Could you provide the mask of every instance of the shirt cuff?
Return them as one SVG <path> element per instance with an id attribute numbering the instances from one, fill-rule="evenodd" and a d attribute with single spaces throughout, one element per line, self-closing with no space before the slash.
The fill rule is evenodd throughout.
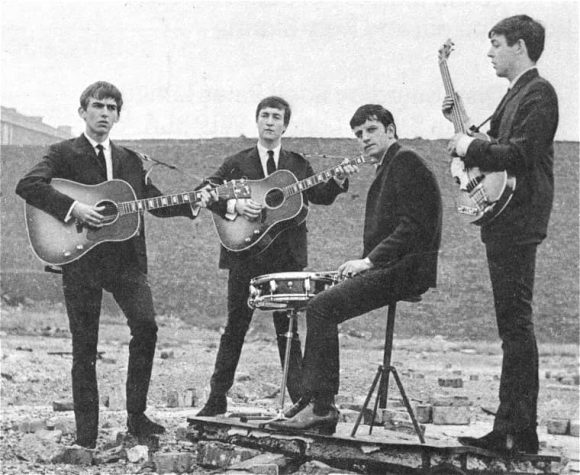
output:
<path id="1" fill-rule="evenodd" d="M 198 216 L 202 206 L 196 203 L 191 203 L 190 206 L 192 213 L 192 214 L 194 218 Z"/>
<path id="2" fill-rule="evenodd" d="M 64 219 L 64 222 L 67 223 L 71 220 L 72 216 L 72 212 L 75 206 L 75 205 L 79 202 L 75 200 L 72 204 L 67 213 Z"/>
<path id="3" fill-rule="evenodd" d="M 456 154 L 461 157 L 465 157 L 465 156 L 470 145 L 474 138 L 467 135 L 462 135 L 457 142 L 456 149 Z"/>
<path id="4" fill-rule="evenodd" d="M 237 217 L 237 213 L 235 209 L 237 199 L 229 199 L 227 202 L 227 207 L 226 211 L 225 218 L 229 220 L 233 220 Z"/>

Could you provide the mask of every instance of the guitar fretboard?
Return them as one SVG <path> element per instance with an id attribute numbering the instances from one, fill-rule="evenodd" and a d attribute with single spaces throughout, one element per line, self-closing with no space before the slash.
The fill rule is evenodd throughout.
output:
<path id="1" fill-rule="evenodd" d="M 198 202 L 200 199 L 201 192 L 184 192 L 186 193 L 181 193 L 150 198 L 132 201 L 118 203 L 119 214 L 128 214 L 156 209 L 184 204 L 190 204 Z"/>
<path id="2" fill-rule="evenodd" d="M 305 179 L 282 188 L 285 197 L 291 196 L 295 194 L 299 193 L 328 180 L 336 176 L 338 172 L 342 170 L 342 165 L 338 165 L 313 175 Z M 375 161 L 375 159 L 366 158 L 362 155 L 349 160 L 348 164 L 356 164 L 354 165 L 362 164 L 366 162 L 371 163 Z"/>
<path id="3" fill-rule="evenodd" d="M 460 102 L 453 85 L 449 71 L 446 59 L 440 57 L 439 64 L 446 94 L 454 99 L 454 103 L 455 105 L 452 110 L 452 120 L 454 127 L 456 133 L 467 133 L 468 129 L 466 125 L 468 121 L 464 109 L 460 106 Z"/>

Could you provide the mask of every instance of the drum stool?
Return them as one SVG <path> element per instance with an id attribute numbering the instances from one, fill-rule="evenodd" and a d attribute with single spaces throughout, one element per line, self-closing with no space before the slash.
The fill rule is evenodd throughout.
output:
<path id="1" fill-rule="evenodd" d="M 378 366 L 377 372 L 369 390 L 351 433 L 351 437 L 355 437 L 358 428 L 377 385 L 379 383 L 377 395 L 374 406 L 369 431 L 371 435 L 378 407 L 384 410 L 387 406 L 387 402 L 389 379 L 390 372 L 392 373 L 396 382 L 406 408 L 421 443 L 425 443 L 424 437 L 405 392 L 402 384 L 395 367 L 391 365 L 391 359 L 394 329 L 397 301 L 387 304 L 387 323 L 386 328 L 383 361 L 382 365 Z M 413 302 L 417 302 L 421 301 L 421 296 L 417 295 L 402 299 L 399 301 Z"/>

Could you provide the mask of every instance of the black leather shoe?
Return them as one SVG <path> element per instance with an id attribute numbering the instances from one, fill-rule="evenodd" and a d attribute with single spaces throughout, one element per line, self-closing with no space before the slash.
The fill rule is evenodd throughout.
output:
<path id="1" fill-rule="evenodd" d="M 152 421 L 146 416 L 142 413 L 137 414 L 129 414 L 127 422 L 128 432 L 133 435 L 137 437 L 146 437 L 150 435 L 157 434 L 162 434 L 166 432 L 166 430 L 163 426 Z"/>
<path id="2" fill-rule="evenodd" d="M 207 401 L 203 408 L 197 413 L 197 417 L 213 417 L 217 415 L 224 414 L 227 410 L 227 399 L 225 395 L 221 396 L 210 396 Z"/>
<path id="3" fill-rule="evenodd" d="M 301 411 L 307 406 L 311 399 L 311 397 L 304 396 L 299 399 L 296 403 L 284 412 L 284 417 L 287 419 L 293 418 L 296 415 Z"/>
<path id="4" fill-rule="evenodd" d="M 486 450 L 506 454 L 522 453 L 529 454 L 537 454 L 539 450 L 539 443 L 536 431 L 532 430 L 527 430 L 522 432 L 514 434 L 505 434 L 493 431 L 480 438 L 466 437 L 459 437 L 458 441 L 463 445 L 480 448 Z"/>
<path id="5" fill-rule="evenodd" d="M 299 412 L 291 419 L 280 421 L 275 421 L 268 424 L 271 428 L 284 431 L 297 432 L 307 431 L 314 432 L 326 435 L 331 435 L 335 432 L 338 421 L 339 413 L 335 406 L 330 407 L 325 415 L 319 415 L 314 413 L 314 403 L 310 401 L 303 410 Z"/>
<path id="6" fill-rule="evenodd" d="M 90 449 L 95 449 L 96 447 L 96 440 L 90 439 L 76 439 L 73 443 L 73 445 L 75 445 Z"/>

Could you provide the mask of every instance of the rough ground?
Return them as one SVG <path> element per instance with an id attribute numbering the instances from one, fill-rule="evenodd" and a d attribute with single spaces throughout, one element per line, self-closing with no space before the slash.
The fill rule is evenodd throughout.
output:
<path id="1" fill-rule="evenodd" d="M 53 412 L 53 402 L 71 402 L 70 354 L 52 355 L 48 352 L 70 352 L 70 340 L 63 308 L 47 308 L 11 307 L 4 305 L 2 311 L 0 474 L 43 473 L 102 474 L 151 473 L 154 469 L 151 463 L 120 461 L 86 467 L 72 465 L 33 463 L 19 457 L 19 446 L 25 434 L 17 428 L 24 422 L 37 420 L 68 421 L 74 428 L 72 412 Z M 496 408 L 501 356 L 498 342 L 449 341 L 443 338 L 402 340 L 395 337 L 393 359 L 409 397 L 417 401 L 425 401 L 434 394 L 466 396 L 473 402 L 471 413 L 472 423 L 468 426 L 439 426 L 427 424 L 426 434 L 452 444 L 458 434 L 481 435 L 491 428 L 492 418 L 480 408 Z M 166 407 L 175 393 L 183 395 L 191 387 L 197 395 L 196 407 L 204 403 L 220 333 L 186 325 L 178 319 L 159 317 L 160 329 L 157 354 L 149 397 L 148 415 L 166 426 L 169 432 L 161 438 L 160 452 L 186 451 L 195 454 L 195 444 L 176 438 L 177 430 L 198 409 Z M 540 345 L 541 362 L 540 425 L 539 433 L 544 451 L 562 454 L 570 461 L 562 473 L 575 473 L 579 466 L 578 438 L 567 435 L 557 436 L 546 433 L 547 420 L 556 417 L 578 420 L 578 385 L 569 383 L 578 373 L 578 348 L 574 345 Z M 101 406 L 101 427 L 97 452 L 104 450 L 105 444 L 114 439 L 117 432 L 125 430 L 125 415 L 122 404 L 128 352 L 129 333 L 124 323 L 119 317 L 105 317 L 101 323 L 99 351 L 103 352 L 98 368 L 100 395 L 109 398 L 109 407 Z M 275 410 L 278 403 L 277 394 L 280 378 L 277 350 L 272 335 L 250 331 L 247 337 L 236 383 L 230 394 L 230 408 L 240 405 L 261 406 Z M 365 335 L 352 332 L 341 335 L 341 398 L 364 396 L 382 357 L 382 335 Z M 442 377 L 459 377 L 463 379 L 463 388 L 440 388 L 437 379 Z M 75 436 L 65 433 L 59 443 L 69 445 Z M 199 467 L 195 473 L 217 473 Z M 394 383 L 389 396 L 398 396 Z M 256 313 L 255 318 L 271 318 L 263 313 Z"/>

